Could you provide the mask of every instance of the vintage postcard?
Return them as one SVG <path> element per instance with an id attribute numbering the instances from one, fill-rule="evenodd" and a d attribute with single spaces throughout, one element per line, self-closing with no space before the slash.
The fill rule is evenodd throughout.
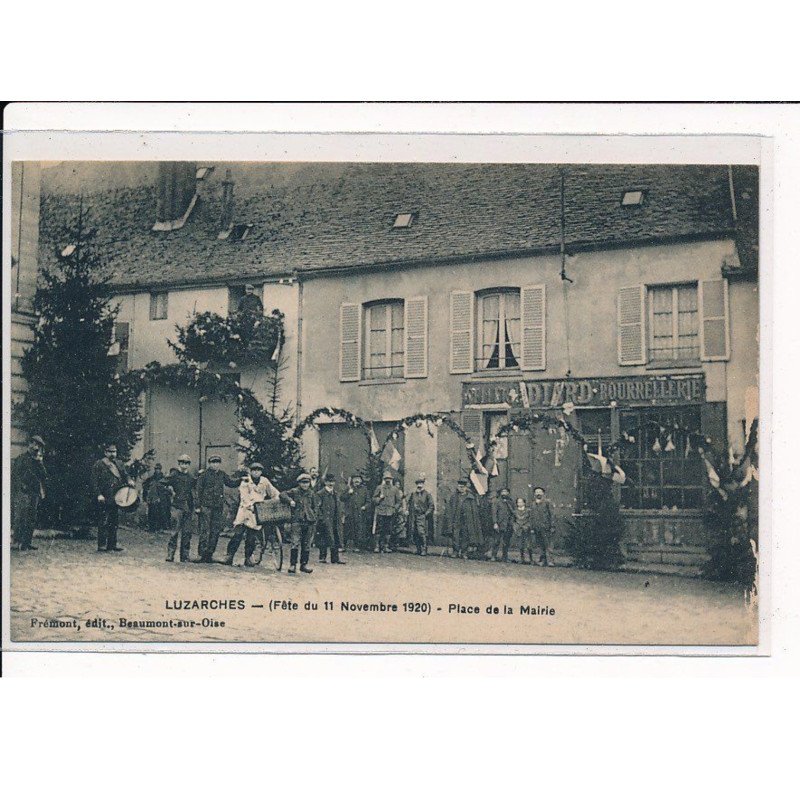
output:
<path id="1" fill-rule="evenodd" d="M 487 648 L 495 652 L 538 652 L 547 646 L 669 648 L 759 653 L 767 561 L 759 544 L 760 326 L 759 276 L 771 266 L 759 256 L 766 183 L 762 142 L 720 139 L 679 143 L 616 143 L 614 152 L 584 136 L 582 159 L 552 137 L 480 142 L 479 154 L 457 138 L 387 140 L 376 155 L 358 136 L 321 146 L 265 136 L 218 148 L 201 136 L 171 138 L 164 158 L 156 147 L 102 148 L 110 134 L 93 135 L 98 147 L 33 152 L 18 143 L 6 147 L 3 223 L 5 440 L 4 643 L 5 649 L 275 649 Z"/>

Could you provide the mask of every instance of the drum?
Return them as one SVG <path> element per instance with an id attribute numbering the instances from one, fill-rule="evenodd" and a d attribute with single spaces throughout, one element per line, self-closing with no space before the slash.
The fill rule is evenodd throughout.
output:
<path id="1" fill-rule="evenodd" d="M 256 519 L 259 525 L 268 523 L 277 524 L 286 522 L 291 519 L 291 511 L 289 506 L 278 499 L 254 503 L 254 508 Z"/>
<path id="2" fill-rule="evenodd" d="M 136 488 L 131 486 L 124 486 L 115 493 L 114 500 L 116 505 L 122 510 L 126 512 L 132 512 L 138 507 L 140 500 L 138 492 Z"/>

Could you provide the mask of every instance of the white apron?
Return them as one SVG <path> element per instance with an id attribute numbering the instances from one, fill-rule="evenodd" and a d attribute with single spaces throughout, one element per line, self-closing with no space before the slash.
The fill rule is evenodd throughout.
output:
<path id="1" fill-rule="evenodd" d="M 234 522 L 234 526 L 243 525 L 257 531 L 260 527 L 255 517 L 254 504 L 269 499 L 275 499 L 279 498 L 279 492 L 266 477 L 262 476 L 257 484 L 249 477 L 239 485 L 240 503 Z"/>

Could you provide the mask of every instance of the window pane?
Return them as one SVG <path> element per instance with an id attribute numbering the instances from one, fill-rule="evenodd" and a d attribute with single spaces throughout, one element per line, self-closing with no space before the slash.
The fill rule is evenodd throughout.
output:
<path id="1" fill-rule="evenodd" d="M 518 292 L 509 292 L 504 295 L 505 299 L 505 315 L 507 320 L 514 319 L 519 320 L 520 316 L 520 296 Z"/>
<path id="2" fill-rule="evenodd" d="M 499 320 L 499 295 L 487 295 L 483 297 L 483 320 Z"/>
<path id="3" fill-rule="evenodd" d="M 652 290 L 652 297 L 653 309 L 655 313 L 672 313 L 672 291 L 671 287 L 665 287 L 663 288 L 656 288 Z"/>
<path id="4" fill-rule="evenodd" d="M 381 330 L 385 331 L 386 327 L 386 312 L 387 310 L 385 305 L 376 305 L 370 307 L 370 326 L 372 331 L 377 331 Z"/>
<path id="5" fill-rule="evenodd" d="M 695 312 L 698 310 L 697 299 L 697 290 L 696 286 L 682 286 L 678 288 L 678 308 L 679 312 Z"/>

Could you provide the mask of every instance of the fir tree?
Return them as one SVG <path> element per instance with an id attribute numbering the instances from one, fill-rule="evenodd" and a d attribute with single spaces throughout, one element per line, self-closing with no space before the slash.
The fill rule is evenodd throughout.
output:
<path id="1" fill-rule="evenodd" d="M 121 458 L 127 458 L 143 426 L 136 392 L 120 382 L 117 372 L 117 359 L 109 354 L 117 309 L 110 305 L 106 283 L 98 277 L 101 260 L 93 245 L 95 232 L 87 226 L 87 216 L 81 205 L 76 221 L 64 231 L 64 248 L 57 251 L 57 267 L 42 269 L 33 305 L 38 321 L 33 342 L 23 359 L 23 373 L 28 385 L 26 397 L 15 409 L 28 433 L 41 435 L 46 443 L 46 460 L 49 475 L 47 511 L 53 524 L 67 525 L 78 521 L 90 508 L 89 476 L 91 464 L 100 455 L 104 442 L 116 443 Z"/>

